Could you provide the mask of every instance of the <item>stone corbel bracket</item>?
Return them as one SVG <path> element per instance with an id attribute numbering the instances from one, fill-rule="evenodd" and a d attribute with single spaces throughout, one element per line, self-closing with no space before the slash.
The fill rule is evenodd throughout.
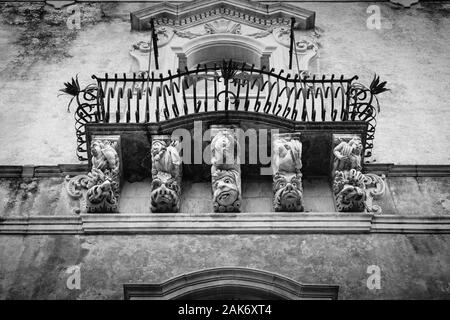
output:
<path id="1" fill-rule="evenodd" d="M 119 204 L 120 190 L 122 175 L 120 136 L 93 136 L 90 147 L 91 159 L 91 171 L 85 175 L 78 175 L 72 178 L 66 177 L 67 183 L 66 188 L 68 193 L 71 197 L 80 199 L 80 209 L 76 212 L 99 213 L 117 213 Z"/>
<path id="2" fill-rule="evenodd" d="M 182 176 L 182 156 L 180 155 L 181 145 L 179 138 L 175 138 L 168 135 L 153 135 L 152 140 L 151 153 L 152 165 L 151 172 L 152 176 L 151 191 L 151 211 L 154 213 L 175 213 L 179 211 L 180 207 L 181 188 Z"/>
<path id="3" fill-rule="evenodd" d="M 303 211 L 303 199 L 302 176 L 301 170 L 302 166 L 301 156 L 302 154 L 302 145 L 300 139 L 300 133 L 291 133 L 273 134 L 272 139 L 272 170 L 273 174 L 274 210 L 278 212 L 299 212 Z"/>
<path id="4" fill-rule="evenodd" d="M 332 187 L 337 211 L 342 212 L 364 212 L 381 213 L 382 209 L 377 205 L 373 205 L 373 199 L 380 197 L 384 194 L 386 186 L 385 181 L 385 177 L 370 173 L 364 174 L 361 172 L 362 168 L 362 149 L 361 136 L 357 135 L 342 135 L 333 134 L 332 161 L 332 170 L 331 174 L 332 180 Z"/>
<path id="5" fill-rule="evenodd" d="M 212 125 L 210 130 L 212 139 L 210 147 L 211 149 L 211 172 L 212 182 L 213 204 L 214 212 L 241 212 L 241 180 L 240 157 L 240 148 L 237 136 L 235 130 L 229 126 Z"/>

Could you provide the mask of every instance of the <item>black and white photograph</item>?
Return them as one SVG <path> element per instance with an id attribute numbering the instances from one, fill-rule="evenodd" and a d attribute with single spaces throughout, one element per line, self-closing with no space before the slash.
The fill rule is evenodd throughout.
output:
<path id="1" fill-rule="evenodd" d="M 168 304 L 153 301 L 147 306 L 164 306 L 163 314 L 153 319 L 301 319 L 280 314 L 305 305 L 300 300 L 450 300 L 450 1 L 401 0 L 311 0 L 307 1 L 203 0 L 155 1 L 48 0 L 0 1 L 0 7 L 0 300 L 174 300 Z"/>

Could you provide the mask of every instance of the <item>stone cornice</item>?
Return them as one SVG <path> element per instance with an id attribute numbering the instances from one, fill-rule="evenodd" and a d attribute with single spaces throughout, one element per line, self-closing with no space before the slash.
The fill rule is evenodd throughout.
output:
<path id="1" fill-rule="evenodd" d="M 364 213 L 240 213 L 232 215 L 228 214 L 178 214 L 82 214 L 78 216 L 46 216 L 12 217 L 0 219 L 0 235 L 17 234 L 23 235 L 56 234 L 76 234 L 80 235 L 105 234 L 123 235 L 136 234 L 361 234 L 380 233 L 403 234 L 450 234 L 450 216 L 430 216 L 376 215 Z"/>
<path id="2" fill-rule="evenodd" d="M 148 22 L 153 16 L 156 25 L 166 25 L 181 28 L 192 26 L 218 18 L 224 17 L 238 22 L 242 22 L 263 29 L 276 25 L 290 25 L 290 17 L 296 17 L 296 29 L 310 29 L 314 27 L 315 21 L 315 13 L 286 3 L 262 4 L 255 1 L 245 0 L 231 0 L 225 1 L 221 0 L 217 1 L 213 0 L 202 0 L 198 1 L 191 1 L 176 5 L 169 2 L 162 2 L 130 14 L 132 29 L 141 31 L 149 29 Z"/>
<path id="3" fill-rule="evenodd" d="M 0 178 L 19 178 L 30 177 L 34 178 L 57 177 L 64 177 L 67 175 L 76 175 L 86 173 L 90 170 L 87 164 L 60 164 L 52 166 L 48 165 L 44 166 L 37 165 L 31 166 L 0 165 Z M 384 164 L 365 164 L 365 172 L 380 174 L 383 174 L 387 177 L 450 177 L 450 165 L 406 165 Z M 129 129 L 133 131 L 134 127 Z"/>

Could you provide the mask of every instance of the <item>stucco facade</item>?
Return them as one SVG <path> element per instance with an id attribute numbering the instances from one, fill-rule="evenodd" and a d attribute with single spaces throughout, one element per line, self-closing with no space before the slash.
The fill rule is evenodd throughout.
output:
<path id="1" fill-rule="evenodd" d="M 125 123 L 126 109 L 121 110 L 121 123 L 94 123 L 86 125 L 86 162 L 78 158 L 74 113 L 77 109 L 76 99 L 67 111 L 70 97 L 58 95 L 64 83 L 77 75 L 81 86 L 96 82 L 90 77 L 119 74 L 129 78 L 148 69 L 148 50 L 139 46 L 140 41 L 150 41 L 150 30 L 138 30 L 150 16 L 170 17 L 172 5 L 202 15 L 202 11 L 183 2 L 160 8 L 153 3 L 81 3 L 72 12 L 41 3 L 0 3 L 0 111 L 0 299 L 124 299 L 124 284 L 158 284 L 184 274 L 216 268 L 243 268 L 260 270 L 282 276 L 299 283 L 338 286 L 338 299 L 450 299 L 450 128 L 445 120 L 449 117 L 450 69 L 447 62 L 450 39 L 450 5 L 444 2 L 418 3 L 409 8 L 387 2 L 316 2 L 282 3 L 298 9 L 272 9 L 277 13 L 297 15 L 295 37 L 305 41 L 305 51 L 297 56 L 298 68 L 289 69 L 289 39 L 274 27 L 261 27 L 255 22 L 271 18 L 266 2 L 245 7 L 258 19 L 204 16 L 204 20 L 178 25 L 158 23 L 159 31 L 159 73 L 228 59 L 294 73 L 301 69 L 317 76 L 350 78 L 357 75 L 359 82 L 369 85 L 375 72 L 390 90 L 376 97 L 381 109 L 377 116 L 373 148 L 369 148 L 362 123 L 304 124 L 309 121 L 277 119 L 276 115 L 241 115 L 224 109 L 215 115 L 189 116 L 156 124 L 144 121 Z M 156 135 L 168 135 L 178 128 L 186 128 L 192 132 L 194 119 L 204 119 L 205 127 L 217 124 L 238 125 L 243 128 L 272 129 L 300 132 L 302 145 L 302 212 L 286 212 L 275 209 L 272 175 L 258 176 L 254 167 L 241 165 L 240 210 L 232 214 L 214 212 L 215 199 L 210 164 L 183 164 L 179 213 L 151 213 L 154 164 L 148 155 Z M 362 212 L 339 212 L 333 192 L 333 137 L 337 134 L 361 134 L 365 151 L 371 149 L 371 155 L 362 154 L 362 173 L 381 177 L 385 187 L 383 195 L 373 200 L 382 212 L 366 209 Z M 102 135 L 119 138 L 120 180 L 120 200 L 115 213 L 91 213 L 85 199 L 71 196 L 68 186 L 71 177 L 88 173 L 95 164 L 90 143 Z M 73 265 L 79 268 L 81 279 L 80 288 L 69 288 L 67 282 Z M 371 288 L 368 284 L 370 266 L 379 267 L 381 288 Z M 380 10 L 380 29 L 368 28 L 371 4 Z M 74 12 L 80 17 L 78 28 L 70 29 Z M 153 56 L 149 70 L 156 70 Z M 150 100 L 151 108 L 155 108 L 157 100 Z"/>

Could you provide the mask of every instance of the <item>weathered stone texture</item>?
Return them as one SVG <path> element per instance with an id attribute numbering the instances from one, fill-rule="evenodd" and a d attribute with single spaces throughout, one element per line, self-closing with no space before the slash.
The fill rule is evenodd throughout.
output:
<path id="1" fill-rule="evenodd" d="M 147 235 L 142 236 L 27 236 L 2 236 L 0 243 L 0 299 L 27 299 L 123 299 L 123 283 L 158 283 L 175 276 L 205 268 L 235 266 L 260 269 L 281 274 L 303 283 L 340 284 L 339 299 L 387 299 L 450 298 L 450 235 L 221 235 L 179 235 L 155 236 Z M 381 290 L 370 291 L 366 286 L 367 269 L 371 264 L 381 267 Z M 66 288 L 67 268 L 77 264 L 81 269 L 81 290 L 70 291 Z"/>
<path id="2" fill-rule="evenodd" d="M 80 208 L 80 201 L 68 196 L 65 186 L 67 182 L 62 178 L 53 178 L 15 179 L 0 179 L 0 217 L 46 215 L 72 215 L 73 211 Z M 409 177 L 389 177 L 387 183 L 386 194 L 374 202 L 382 207 L 384 214 L 415 215 L 450 215 L 450 179 L 445 177 L 421 177 L 417 178 Z M 271 177 L 267 176 L 264 180 L 242 180 L 242 212 L 273 212 Z M 303 180 L 305 212 L 335 212 L 330 184 L 327 177 L 308 177 Z M 211 186 L 209 182 L 193 182 L 185 179 L 182 183 L 181 205 L 180 212 L 187 213 L 211 213 L 212 198 L 210 190 Z M 148 213 L 150 205 L 150 188 L 149 179 L 140 182 L 124 183 L 118 212 L 125 213 Z"/>

